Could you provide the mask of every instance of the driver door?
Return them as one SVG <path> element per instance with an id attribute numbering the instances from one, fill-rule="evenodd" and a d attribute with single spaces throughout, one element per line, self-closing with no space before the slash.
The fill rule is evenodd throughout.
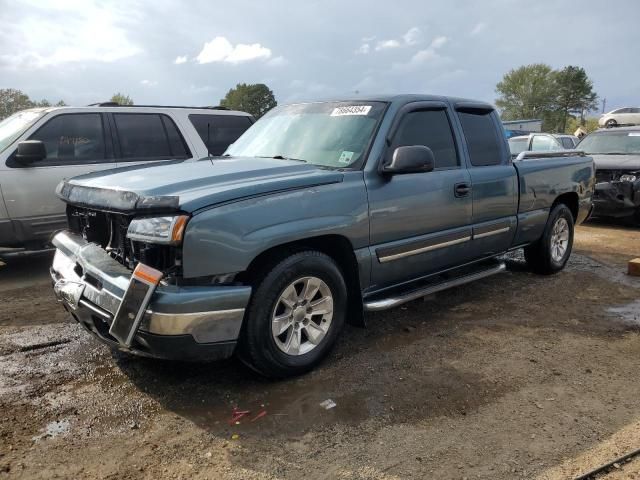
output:
<path id="1" fill-rule="evenodd" d="M 396 147 L 408 145 L 425 145 L 433 151 L 435 159 L 435 169 L 431 172 L 400 174 L 389 177 L 373 172 L 367 179 L 370 212 L 370 242 L 373 253 L 371 280 L 371 289 L 376 290 L 405 281 L 409 281 L 464 262 L 470 255 L 472 204 L 470 176 L 460 154 L 461 146 L 454 133 L 447 104 L 439 102 L 419 102 L 410 104 L 402 111 L 384 160 L 388 160 Z"/>

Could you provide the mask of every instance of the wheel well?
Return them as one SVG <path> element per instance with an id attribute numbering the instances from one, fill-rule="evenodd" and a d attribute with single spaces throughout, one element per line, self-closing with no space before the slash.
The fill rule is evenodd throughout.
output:
<path id="1" fill-rule="evenodd" d="M 236 279 L 250 284 L 256 276 L 261 276 L 266 271 L 285 258 L 297 252 L 307 250 L 314 250 L 319 251 L 331 257 L 337 263 L 343 274 L 348 290 L 348 302 L 347 323 L 359 326 L 365 326 L 358 265 L 351 242 L 347 238 L 340 235 L 325 235 L 282 244 L 271 248 L 261 253 L 253 260 L 245 271 L 238 275 Z"/>
<path id="2" fill-rule="evenodd" d="M 574 192 L 568 192 L 557 197 L 554 202 L 551 208 L 552 209 L 557 205 L 561 203 L 566 205 L 572 213 L 575 222 L 577 220 L 579 209 L 579 201 L 578 194 Z"/>

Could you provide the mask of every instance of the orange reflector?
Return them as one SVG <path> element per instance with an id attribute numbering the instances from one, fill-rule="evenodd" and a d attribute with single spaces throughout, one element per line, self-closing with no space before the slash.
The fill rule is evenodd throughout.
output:
<path id="1" fill-rule="evenodd" d="M 155 286 L 157 285 L 162 277 L 162 272 L 141 263 L 138 263 L 133 273 L 134 277 L 140 280 Z"/>
<path id="2" fill-rule="evenodd" d="M 177 217 L 174 223 L 173 230 L 171 236 L 171 241 L 177 243 L 181 242 L 184 232 L 186 224 L 189 218 L 188 216 L 183 215 Z"/>

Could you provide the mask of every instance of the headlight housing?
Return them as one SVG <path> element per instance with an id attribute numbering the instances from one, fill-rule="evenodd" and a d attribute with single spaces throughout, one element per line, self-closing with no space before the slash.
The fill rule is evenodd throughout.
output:
<path id="1" fill-rule="evenodd" d="M 634 182 L 637 180 L 638 176 L 639 175 L 633 174 L 623 174 L 622 176 L 621 174 L 619 181 L 624 182 Z"/>
<path id="2" fill-rule="evenodd" d="M 176 216 L 150 217 L 137 218 L 132 220 L 128 228 L 127 235 L 129 239 L 148 243 L 168 245 L 175 245 L 181 243 L 186 225 L 189 217 L 185 215 L 180 215 Z"/>

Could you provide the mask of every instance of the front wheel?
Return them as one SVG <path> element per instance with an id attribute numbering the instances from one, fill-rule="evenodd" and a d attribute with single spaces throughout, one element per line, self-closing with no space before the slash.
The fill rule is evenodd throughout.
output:
<path id="1" fill-rule="evenodd" d="M 612 128 L 617 126 L 617 121 L 613 119 L 608 119 L 605 124 L 606 128 Z"/>
<path id="2" fill-rule="evenodd" d="M 302 374 L 314 368 L 331 350 L 345 321 L 347 301 L 347 289 L 341 270 L 332 258 L 318 251 L 304 251 L 292 255 L 276 264 L 257 279 L 245 320 L 239 346 L 240 358 L 252 368 L 267 377 L 280 378 Z"/>
<path id="3" fill-rule="evenodd" d="M 524 248 L 525 258 L 529 267 L 534 272 L 547 275 L 556 273 L 564 268 L 570 256 L 572 248 L 574 235 L 574 222 L 573 215 L 567 206 L 563 204 L 559 204 L 554 207 L 550 213 L 542 237 L 535 243 Z"/>

